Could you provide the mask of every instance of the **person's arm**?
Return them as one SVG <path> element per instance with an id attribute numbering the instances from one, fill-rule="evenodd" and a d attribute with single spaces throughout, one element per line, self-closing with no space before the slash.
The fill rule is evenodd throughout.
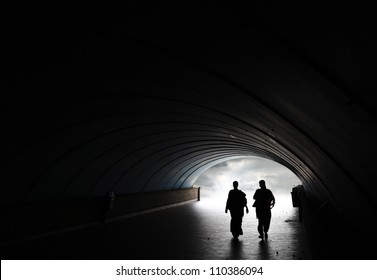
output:
<path id="1" fill-rule="evenodd" d="M 252 207 L 256 207 L 257 192 L 257 190 L 256 190 L 253 196 L 254 201 L 252 205 Z"/>
<path id="2" fill-rule="evenodd" d="M 248 215 L 249 211 L 247 204 L 247 200 L 245 196 L 245 204 L 246 212 Z"/>
<path id="3" fill-rule="evenodd" d="M 258 190 L 256 190 L 253 196 L 253 199 L 256 200 L 258 196 Z"/>
<path id="4" fill-rule="evenodd" d="M 272 198 L 271 204 L 271 208 L 273 208 L 275 204 L 275 198 L 272 192 L 270 191 Z"/>
<path id="5" fill-rule="evenodd" d="M 230 197 L 229 199 L 230 195 L 230 193 L 229 191 L 228 197 L 226 202 L 225 213 L 227 213 L 229 208 L 229 201 Z"/>

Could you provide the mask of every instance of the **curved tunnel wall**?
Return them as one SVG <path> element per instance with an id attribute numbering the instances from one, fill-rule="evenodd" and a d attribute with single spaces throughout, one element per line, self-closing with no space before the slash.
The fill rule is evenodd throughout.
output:
<path id="1" fill-rule="evenodd" d="M 165 22 L 153 17 L 141 25 L 128 25 L 124 30 L 114 31 L 96 23 L 10 18 L 6 24 L 7 30 L 8 75 L 3 87 L 1 166 L 1 206 L 5 207 L 44 202 L 51 202 L 104 196 L 110 190 L 120 195 L 190 188 L 203 171 L 219 162 L 239 157 L 257 155 L 279 162 L 294 172 L 301 180 L 309 198 L 319 204 L 327 201 L 341 217 L 354 225 L 375 220 L 377 194 L 374 185 L 374 171 L 376 118 L 360 103 L 353 103 L 332 81 L 314 69 L 279 41 L 255 26 L 239 29 L 233 15 L 218 10 L 216 29 L 200 16 L 196 22 L 181 28 L 174 38 L 170 36 L 177 29 L 171 24 L 177 17 Z M 211 36 L 205 40 L 205 34 L 210 28 Z"/>

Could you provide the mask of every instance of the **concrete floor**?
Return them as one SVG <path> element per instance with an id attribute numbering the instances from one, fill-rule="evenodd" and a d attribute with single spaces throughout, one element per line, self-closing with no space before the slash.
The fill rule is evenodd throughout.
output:
<path id="1" fill-rule="evenodd" d="M 105 226 L 85 229 L 78 232 L 73 232 L 58 236 L 53 236 L 39 240 L 35 240 L 12 247 L 5 251 L 5 259 L 178 259 L 205 259 L 209 260 L 234 259 L 280 260 L 311 259 L 311 254 L 305 233 L 298 220 L 298 212 L 296 208 L 274 208 L 270 231 L 268 240 L 262 242 L 258 237 L 257 228 L 257 221 L 255 217 L 254 208 L 250 208 L 250 213 L 244 217 L 243 227 L 244 235 L 236 242 L 229 231 L 230 215 L 224 213 L 224 204 L 211 204 L 204 200 L 137 216 L 106 224 Z"/>
<path id="2" fill-rule="evenodd" d="M 109 231 L 116 234 L 112 234 L 114 243 L 121 243 L 125 245 L 125 250 L 122 258 L 153 259 L 260 259 L 281 259 L 285 260 L 294 259 L 310 259 L 311 255 L 305 234 L 298 220 L 297 209 L 292 208 L 287 211 L 282 209 L 275 209 L 268 240 L 263 242 L 258 237 L 257 228 L 257 221 L 253 208 L 244 218 L 243 226 L 244 234 L 238 241 L 234 240 L 229 230 L 230 214 L 225 214 L 223 205 L 209 206 L 202 201 L 155 213 L 136 218 L 129 219 L 127 227 L 122 223 L 108 225 Z M 138 232 L 137 225 L 141 220 L 145 227 L 142 233 Z M 156 223 L 161 220 L 161 214 L 163 218 L 161 223 Z M 122 240 L 126 235 L 128 240 Z M 135 242 L 141 246 L 134 246 Z"/>

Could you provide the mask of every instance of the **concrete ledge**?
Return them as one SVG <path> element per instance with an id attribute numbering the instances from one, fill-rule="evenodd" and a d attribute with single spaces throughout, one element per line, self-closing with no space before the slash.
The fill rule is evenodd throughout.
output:
<path id="1" fill-rule="evenodd" d="M 128 218 L 129 218 L 150 213 L 158 211 L 160 211 L 174 207 L 175 207 L 198 201 L 198 199 L 192 199 L 182 202 L 176 203 L 158 207 L 145 210 L 128 214 L 117 216 L 116 216 L 106 219 L 106 223 L 114 222 Z"/>

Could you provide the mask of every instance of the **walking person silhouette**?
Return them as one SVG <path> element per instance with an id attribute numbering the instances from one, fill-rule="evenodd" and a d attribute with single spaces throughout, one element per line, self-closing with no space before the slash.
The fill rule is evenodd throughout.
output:
<path id="1" fill-rule="evenodd" d="M 244 214 L 244 208 L 246 208 L 246 213 L 249 213 L 249 208 L 248 210 L 247 203 L 246 194 L 242 191 L 238 189 L 238 182 L 234 180 L 233 185 L 234 189 L 229 191 L 229 192 L 226 204 L 225 213 L 227 213 L 230 209 L 231 219 L 230 226 L 230 230 L 232 233 L 233 237 L 238 238 L 239 235 L 243 235 L 242 225 L 242 221 Z"/>
<path id="2" fill-rule="evenodd" d="M 267 189 L 266 185 L 264 180 L 260 180 L 259 183 L 260 188 L 255 191 L 253 198 L 255 201 L 253 205 L 256 209 L 256 214 L 258 221 L 258 225 L 257 229 L 259 233 L 259 238 L 268 238 L 268 231 L 270 227 L 271 215 L 271 210 L 275 204 L 275 198 L 271 190 Z"/>

